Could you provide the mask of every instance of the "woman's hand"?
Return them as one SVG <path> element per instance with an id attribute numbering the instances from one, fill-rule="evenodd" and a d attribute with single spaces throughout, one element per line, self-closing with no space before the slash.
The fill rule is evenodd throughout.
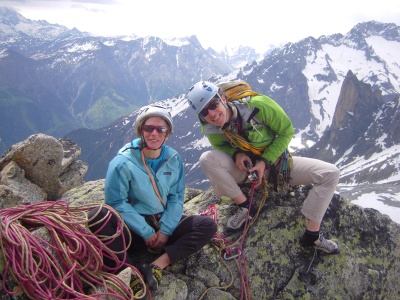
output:
<path id="1" fill-rule="evenodd" d="M 153 245 L 156 243 L 157 239 L 157 233 L 154 233 L 151 237 L 145 240 L 145 245 L 150 248 L 156 248 Z"/>
<path id="2" fill-rule="evenodd" d="M 151 248 L 160 248 L 164 247 L 168 240 L 169 236 L 158 231 L 156 234 L 157 238 L 157 239 L 153 245 L 152 244 Z"/>

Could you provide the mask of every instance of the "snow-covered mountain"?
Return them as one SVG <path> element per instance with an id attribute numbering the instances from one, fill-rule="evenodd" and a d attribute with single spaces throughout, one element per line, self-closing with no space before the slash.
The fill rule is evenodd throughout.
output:
<path id="1" fill-rule="evenodd" d="M 399 145 L 400 42 L 398 25 L 373 22 L 357 24 L 347 35 L 338 34 L 316 38 L 310 37 L 296 43 L 291 43 L 272 49 L 262 60 L 251 48 L 227 49 L 221 53 L 202 47 L 195 36 L 167 41 L 152 37 L 142 38 L 135 37 L 111 38 L 95 37 L 57 25 L 28 20 L 12 9 L 0 8 L 0 150 L 4 150 L 34 133 L 42 132 L 59 137 L 66 135 L 82 146 L 81 159 L 89 163 L 87 180 L 103 178 L 109 161 L 120 147 L 134 137 L 132 126 L 136 116 L 136 109 L 150 102 L 162 101 L 166 105 L 170 106 L 177 126 L 174 136 L 167 142 L 180 151 L 185 162 L 187 185 L 205 189 L 210 185 L 198 165 L 199 154 L 209 148 L 208 140 L 201 135 L 197 118 L 187 105 L 184 95 L 191 84 L 201 79 L 220 81 L 231 79 L 244 79 L 258 92 L 269 95 L 281 105 L 292 119 L 296 132 L 290 147 L 294 154 L 316 157 L 335 163 L 340 167 L 342 174 L 339 191 L 349 199 L 363 203 L 378 198 L 381 209 L 390 207 L 389 213 L 400 212 L 394 208 L 399 206 Z"/>
<path id="2" fill-rule="evenodd" d="M 400 44 L 399 29 L 396 25 L 370 22 L 356 25 L 347 35 L 324 36 L 317 39 L 311 37 L 294 44 L 288 44 L 274 50 L 261 61 L 249 64 L 227 75 L 211 77 L 210 81 L 219 81 L 231 79 L 243 79 L 250 83 L 253 89 L 272 97 L 285 109 L 293 121 L 297 132 L 290 146 L 294 153 L 323 159 L 337 164 L 341 168 L 342 176 L 338 190 L 349 199 L 363 203 L 368 194 L 373 197 L 378 209 L 384 211 L 388 206 L 391 217 L 395 219 L 400 211 L 395 207 L 400 207 L 400 181 L 399 174 L 400 164 L 399 97 L 400 71 L 397 64 L 398 48 Z M 190 109 L 183 95 L 164 101 L 164 104 L 172 108 L 176 130 L 168 143 L 180 151 L 185 161 L 187 174 L 187 185 L 206 189 L 210 184 L 200 169 L 198 163 L 198 158 L 202 152 L 209 148 L 208 140 L 200 134 L 200 127 L 194 112 Z M 85 159 L 96 174 L 105 174 L 106 164 L 116 152 L 119 147 L 133 137 L 132 127 L 136 114 L 132 113 L 100 131 L 92 132 L 74 131 L 68 136 L 76 141 L 81 135 L 86 139 L 92 137 L 96 144 L 96 148 L 104 155 L 100 158 L 90 161 L 93 153 Z"/>
<path id="3" fill-rule="evenodd" d="M 263 59 L 275 46 L 271 45 L 271 49 L 263 53 L 257 53 L 256 50 L 248 46 L 242 46 L 228 48 L 227 46 L 223 51 L 216 51 L 210 48 L 206 50 L 214 57 L 220 60 L 225 62 L 232 67 L 232 70 L 241 68 L 246 65 L 255 61 L 259 61 Z"/>
<path id="4" fill-rule="evenodd" d="M 57 136 L 61 136 L 76 128 L 100 128 L 136 109 L 148 103 L 170 98 L 180 94 L 195 80 L 229 72 L 233 67 L 209 54 L 201 45 L 195 36 L 173 41 L 167 41 L 154 37 L 137 38 L 133 37 L 121 37 L 117 38 L 93 37 L 75 30 L 69 30 L 63 26 L 42 21 L 28 20 L 12 9 L 0 7 L 0 87 L 3 97 L 0 114 L 0 147 L 1 151 L 37 132 L 41 132 Z"/>
<path id="5" fill-rule="evenodd" d="M 5 7 L 0 7 L 0 35 L 2 39 L 1 45 L 14 45 L 19 40 L 21 41 L 25 39 L 33 40 L 44 43 L 60 37 L 61 36 L 67 36 L 84 37 L 89 35 L 81 32 L 76 29 L 71 30 L 64 26 L 56 24 L 51 24 L 43 20 L 37 21 L 33 21 L 25 18 L 21 15 L 17 13 L 14 9 Z"/>

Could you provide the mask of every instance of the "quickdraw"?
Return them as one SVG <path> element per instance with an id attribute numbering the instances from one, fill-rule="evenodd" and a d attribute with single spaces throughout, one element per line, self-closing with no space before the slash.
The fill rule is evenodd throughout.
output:
<path id="1" fill-rule="evenodd" d="M 212 239 L 211 242 L 216 248 L 220 250 L 221 254 L 223 254 L 223 258 L 228 261 L 237 258 L 241 255 L 242 255 L 242 249 L 238 246 L 234 246 L 234 244 L 222 235 L 216 233 Z"/>
<path id="2" fill-rule="evenodd" d="M 290 173 L 293 167 L 293 161 L 291 153 L 286 149 L 275 163 L 270 169 L 269 178 L 270 182 L 273 183 L 275 191 L 282 194 L 288 192 L 289 188 Z"/>

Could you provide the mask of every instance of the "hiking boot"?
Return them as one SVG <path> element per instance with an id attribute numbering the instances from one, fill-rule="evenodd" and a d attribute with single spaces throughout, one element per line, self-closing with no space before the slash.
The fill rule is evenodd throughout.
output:
<path id="1" fill-rule="evenodd" d="M 135 298 L 139 298 L 146 294 L 145 287 L 141 279 L 136 276 L 131 280 L 130 284 L 133 294 Z M 141 298 L 142 300 L 147 299 L 147 296 L 143 296 L 145 297 Z"/>
<path id="2" fill-rule="evenodd" d="M 319 237 L 314 243 L 317 250 L 321 250 L 326 253 L 331 254 L 339 254 L 340 252 L 340 250 L 337 244 L 334 242 L 330 240 L 325 239 L 321 233 Z"/>
<path id="3" fill-rule="evenodd" d="M 227 224 L 227 230 L 229 231 L 233 231 L 237 230 L 241 228 L 245 222 L 247 217 L 248 216 L 248 219 L 251 220 L 252 218 L 252 216 L 250 214 L 248 215 L 248 208 L 238 207 L 237 212 L 233 216 L 228 219 Z"/>
<path id="4" fill-rule="evenodd" d="M 146 264 L 139 266 L 139 268 L 138 269 L 143 276 L 146 283 L 150 290 L 150 291 L 155 292 L 153 291 L 157 290 L 162 278 L 162 269 L 159 267 L 155 265 L 151 264 Z"/>

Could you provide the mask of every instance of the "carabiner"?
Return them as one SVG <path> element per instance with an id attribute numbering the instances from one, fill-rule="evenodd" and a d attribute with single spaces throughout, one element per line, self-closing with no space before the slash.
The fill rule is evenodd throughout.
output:
<path id="1" fill-rule="evenodd" d="M 236 247 L 232 247 L 234 248 L 231 248 L 231 250 L 236 249 L 237 253 L 234 255 L 230 255 L 232 256 L 227 257 L 227 252 L 224 253 L 224 259 L 228 261 L 236 258 L 241 255 L 241 250 Z"/>

